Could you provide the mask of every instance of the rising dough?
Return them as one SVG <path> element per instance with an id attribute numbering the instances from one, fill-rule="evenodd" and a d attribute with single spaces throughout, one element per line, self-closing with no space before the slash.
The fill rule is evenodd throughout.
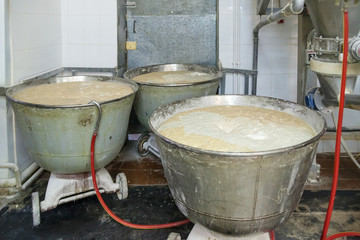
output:
<path id="1" fill-rule="evenodd" d="M 189 83 L 200 82 L 209 80 L 214 79 L 214 76 L 206 73 L 193 71 L 168 71 L 164 72 L 153 72 L 139 75 L 131 79 L 135 81 L 135 82 L 146 83 L 167 84 L 184 84 Z"/>
<path id="2" fill-rule="evenodd" d="M 47 105 L 55 105 L 59 106 L 70 105 L 86 104 L 93 100 L 100 102 L 107 101 L 123 97 L 134 92 L 134 91 L 130 86 L 120 83 L 112 82 L 88 81 L 86 82 L 69 82 L 46 84 L 25 88 L 14 95 L 14 99 L 29 103 Z"/>
<path id="3" fill-rule="evenodd" d="M 304 121 L 287 113 L 274 110 L 257 107 L 247 106 L 211 106 L 183 112 L 177 114 L 170 118 L 161 125 L 158 130 L 163 136 L 182 144 L 208 150 L 232 152 L 251 152 L 271 150 L 292 146 L 308 140 L 315 136 L 315 131 Z"/>

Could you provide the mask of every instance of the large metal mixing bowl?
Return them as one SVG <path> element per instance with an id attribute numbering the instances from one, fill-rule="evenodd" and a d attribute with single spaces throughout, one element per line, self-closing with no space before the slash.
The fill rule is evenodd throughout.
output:
<path id="1" fill-rule="evenodd" d="M 47 170 L 56 173 L 63 173 L 68 174 L 86 172 L 90 171 L 90 144 L 92 135 L 97 121 L 98 113 L 96 106 L 92 104 L 61 106 L 55 106 L 35 104 L 19 101 L 12 97 L 19 91 L 30 86 L 34 86 L 39 84 L 84 81 L 112 81 L 121 83 L 131 87 L 135 92 L 124 97 L 100 103 L 102 108 L 102 116 L 97 139 L 95 153 L 95 168 L 98 169 L 105 166 L 113 160 L 123 147 L 126 137 L 130 113 L 135 94 L 138 89 L 137 85 L 129 80 L 111 77 L 93 76 L 74 76 L 72 77 L 58 77 L 46 79 L 39 82 L 19 84 L 7 90 L 6 95 L 12 106 L 23 140 L 24 144 L 32 159 L 42 167 Z"/>
<path id="2" fill-rule="evenodd" d="M 210 96 L 178 101 L 162 107 L 153 112 L 149 119 L 150 126 L 155 135 L 162 162 L 172 195 L 180 211 L 194 223 L 198 223 L 213 231 L 225 234 L 236 235 L 246 235 L 258 232 L 268 232 L 286 220 L 294 210 L 300 199 L 317 147 L 319 139 L 325 132 L 325 122 L 322 116 L 316 112 L 305 107 L 294 103 L 272 98 L 253 96 L 228 96 Z M 267 151 L 249 152 L 225 152 L 205 150 L 177 143 L 161 135 L 157 130 L 163 122 L 178 113 L 193 109 L 210 106 L 222 106 L 225 105 L 248 106 L 262 107 L 288 113 L 305 121 L 314 128 L 316 135 L 308 141 L 289 147 Z"/>
<path id="3" fill-rule="evenodd" d="M 178 100 L 215 94 L 219 86 L 222 76 L 222 74 L 220 70 L 214 67 L 189 64 L 167 64 L 163 65 L 155 65 L 137 68 L 124 73 L 124 77 L 131 80 L 135 77 L 144 74 L 154 72 L 179 71 L 193 71 L 207 73 L 213 75 L 212 79 L 207 81 L 178 84 L 161 84 L 138 82 L 134 81 L 139 85 L 139 90 L 136 95 L 134 102 L 134 109 L 140 123 L 149 130 L 148 119 L 153 111 L 162 105 L 173 102 Z"/>

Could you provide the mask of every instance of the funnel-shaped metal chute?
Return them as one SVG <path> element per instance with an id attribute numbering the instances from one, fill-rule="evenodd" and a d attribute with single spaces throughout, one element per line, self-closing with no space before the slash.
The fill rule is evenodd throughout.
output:
<path id="1" fill-rule="evenodd" d="M 328 38 L 333 38 L 337 37 L 342 38 L 343 34 L 343 19 L 342 15 L 343 1 L 339 0 L 306 0 L 306 5 L 309 11 L 312 22 L 315 28 L 317 33 L 323 37 Z M 360 29 L 360 1 L 352 1 L 352 2 L 349 8 L 349 37 L 358 36 Z"/>

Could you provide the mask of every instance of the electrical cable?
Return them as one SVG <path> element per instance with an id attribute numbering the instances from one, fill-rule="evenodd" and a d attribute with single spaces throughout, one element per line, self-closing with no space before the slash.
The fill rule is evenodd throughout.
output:
<path id="1" fill-rule="evenodd" d="M 100 104 L 95 101 L 93 101 L 89 102 L 95 104 L 98 109 L 99 113 L 97 123 L 94 131 L 92 136 L 91 145 L 91 152 L 90 156 L 91 166 L 91 171 L 92 179 L 97 198 L 106 212 L 116 221 L 121 224 L 128 227 L 138 229 L 159 229 L 175 227 L 186 224 L 190 222 L 188 219 L 176 222 L 168 223 L 164 224 L 148 225 L 144 225 L 136 224 L 125 221 L 114 214 L 109 208 L 106 204 L 101 195 L 99 191 L 96 179 L 95 166 L 94 156 L 96 139 L 100 120 L 101 118 L 101 108 Z"/>
<path id="2" fill-rule="evenodd" d="M 343 24 L 344 22 L 343 31 L 344 31 L 343 38 L 344 41 L 343 46 L 343 59 L 341 81 L 340 95 L 339 106 L 339 111 L 337 127 L 335 148 L 334 171 L 330 198 L 326 216 L 322 233 L 321 240 L 330 240 L 338 238 L 344 236 L 360 236 L 360 233 L 354 232 L 339 233 L 328 237 L 326 237 L 327 235 L 333 209 L 336 193 L 337 185 L 339 170 L 340 154 L 341 148 L 341 140 L 342 126 L 344 107 L 345 90 L 346 82 L 347 66 L 348 44 L 348 30 L 349 26 L 348 21 L 348 10 L 345 6 L 343 9 Z"/>

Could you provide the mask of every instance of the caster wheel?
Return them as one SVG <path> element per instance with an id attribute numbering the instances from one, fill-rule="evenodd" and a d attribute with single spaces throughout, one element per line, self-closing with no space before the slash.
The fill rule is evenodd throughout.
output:
<path id="1" fill-rule="evenodd" d="M 181 237 L 179 233 L 175 233 L 174 232 L 170 233 L 167 239 L 168 240 L 181 240 Z"/>
<path id="2" fill-rule="evenodd" d="M 148 133 L 144 133 L 138 138 L 137 143 L 137 150 L 140 156 L 144 157 L 145 156 L 149 154 L 149 150 L 143 148 L 143 144 L 149 140 L 150 136 L 150 134 Z"/>
<path id="3" fill-rule="evenodd" d="M 117 191 L 117 195 L 119 200 L 123 200 L 127 198 L 128 196 L 128 188 L 126 175 L 123 173 L 118 173 L 116 177 L 116 183 L 120 184 L 119 185 L 119 190 Z"/>
<path id="4" fill-rule="evenodd" d="M 40 223 L 40 208 L 39 193 L 37 192 L 33 192 L 32 195 L 32 204 L 33 222 L 33 226 L 35 227 L 39 225 Z"/>

